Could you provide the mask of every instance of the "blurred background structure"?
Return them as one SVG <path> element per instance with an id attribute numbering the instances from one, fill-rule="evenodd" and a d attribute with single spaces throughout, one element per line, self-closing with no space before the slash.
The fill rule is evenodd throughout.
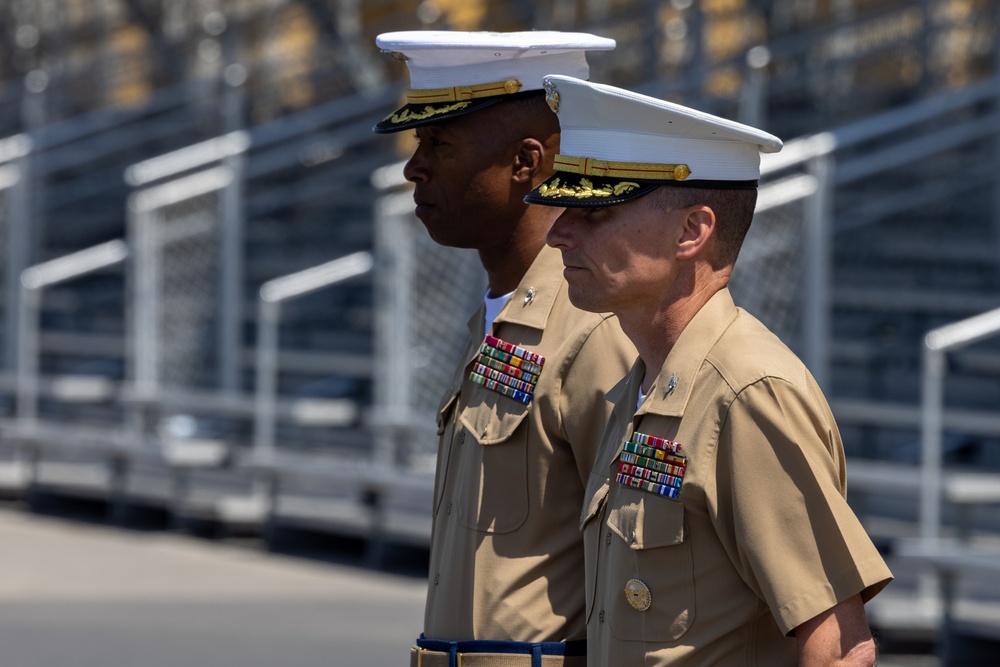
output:
<path id="1" fill-rule="evenodd" d="M 592 78 L 763 127 L 786 140 L 785 150 L 766 161 L 757 218 L 733 279 L 737 301 L 770 325 L 806 360 L 830 398 L 848 449 L 850 498 L 899 578 L 868 610 L 885 643 L 920 641 L 949 665 L 995 664 L 1000 635 L 1000 357 L 1000 2 L 994 0 L 233 0 L 0 0 L 0 442 L 3 492 L 36 503 L 53 494 L 105 502 L 109 520 L 125 524 L 143 507 L 163 511 L 174 528 L 260 534 L 274 544 L 289 527 L 362 537 L 375 564 L 388 543 L 425 547 L 429 537 L 435 410 L 485 283 L 475 255 L 434 246 L 416 220 L 401 167 L 411 139 L 373 136 L 369 127 L 396 106 L 406 86 L 406 69 L 373 46 L 378 32 L 412 29 L 589 31 L 618 40 L 615 52 L 590 54 Z"/>

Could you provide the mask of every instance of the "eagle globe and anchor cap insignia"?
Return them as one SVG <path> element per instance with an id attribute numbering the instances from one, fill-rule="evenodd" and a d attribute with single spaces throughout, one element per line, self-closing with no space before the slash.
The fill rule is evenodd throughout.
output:
<path id="1" fill-rule="evenodd" d="M 555 83 L 547 79 L 543 81 L 543 87 L 545 91 L 546 99 L 547 104 L 554 113 L 558 113 L 560 96 L 555 84 Z"/>

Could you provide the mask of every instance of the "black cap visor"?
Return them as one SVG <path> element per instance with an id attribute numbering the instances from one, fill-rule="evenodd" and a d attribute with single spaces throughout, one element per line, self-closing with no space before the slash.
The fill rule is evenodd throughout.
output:
<path id="1" fill-rule="evenodd" d="M 663 184 L 664 181 L 610 178 L 584 175 L 570 172 L 556 172 L 556 174 L 531 191 L 524 199 L 525 203 L 541 205 L 564 207 L 600 207 L 625 203 L 642 197 Z"/>
<path id="2" fill-rule="evenodd" d="M 589 176 L 572 172 L 559 171 L 529 193 L 524 199 L 526 203 L 540 205 L 564 207 L 600 207 L 626 203 L 639 198 L 660 187 L 669 187 L 703 189 L 754 189 L 758 187 L 758 180 L 738 181 L 658 180 L 593 176 Z"/>
<path id="3" fill-rule="evenodd" d="M 503 102 L 544 95 L 544 91 L 532 89 L 509 94 L 482 97 L 466 100 L 429 103 L 406 104 L 373 126 L 373 132 L 383 134 L 392 133 L 432 124 L 471 113 Z"/>

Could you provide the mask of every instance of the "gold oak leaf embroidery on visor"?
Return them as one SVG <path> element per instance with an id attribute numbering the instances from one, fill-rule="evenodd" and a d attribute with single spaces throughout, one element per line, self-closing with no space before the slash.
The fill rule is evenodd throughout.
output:
<path id="1" fill-rule="evenodd" d="M 614 185 L 604 184 L 600 187 L 596 187 L 589 179 L 583 178 L 578 185 L 560 185 L 560 179 L 556 178 L 549 184 L 542 184 L 538 189 L 539 196 L 548 197 L 574 197 L 580 199 L 592 197 L 620 196 L 640 187 L 638 183 L 624 181 Z"/>
<path id="2" fill-rule="evenodd" d="M 422 120 L 434 116 L 459 110 L 465 108 L 471 102 L 465 101 L 442 107 L 434 107 L 428 106 L 421 112 L 412 112 L 408 109 L 404 109 L 402 112 L 391 114 L 387 117 L 390 122 L 394 124 L 416 120 Z"/>

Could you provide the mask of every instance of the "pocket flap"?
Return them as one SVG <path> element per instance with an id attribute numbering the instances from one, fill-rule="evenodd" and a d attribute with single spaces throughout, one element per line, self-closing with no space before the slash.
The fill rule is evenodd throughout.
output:
<path id="1" fill-rule="evenodd" d="M 606 501 L 609 489 L 608 481 L 605 477 L 592 473 L 589 477 L 587 486 L 584 497 L 584 505 L 580 521 L 580 530 L 582 531 L 589 522 L 599 514 Z"/>
<path id="2" fill-rule="evenodd" d="M 460 422 L 481 445 L 489 445 L 501 443 L 509 439 L 527 415 L 529 410 L 529 406 L 485 389 L 473 391 L 470 402 L 461 411 Z"/>
<path id="3" fill-rule="evenodd" d="M 437 435 L 443 435 L 449 421 L 448 417 L 458 398 L 459 394 L 456 388 L 456 390 L 445 396 L 442 401 L 438 410 L 437 419 Z"/>
<path id="4" fill-rule="evenodd" d="M 681 502 L 634 489 L 622 488 L 618 497 L 621 501 L 608 512 L 608 524 L 611 530 L 635 550 L 647 549 L 680 544 L 684 539 L 684 508 Z"/>

